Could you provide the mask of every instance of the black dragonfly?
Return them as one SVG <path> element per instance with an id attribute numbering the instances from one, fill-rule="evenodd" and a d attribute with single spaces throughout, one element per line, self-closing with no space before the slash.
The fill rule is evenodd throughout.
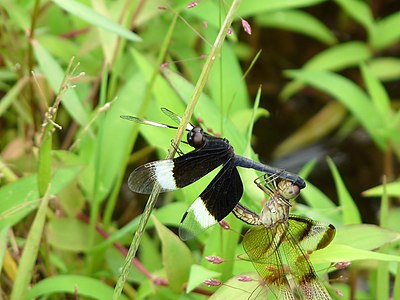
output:
<path id="1" fill-rule="evenodd" d="M 335 227 L 330 224 L 321 223 L 305 217 L 290 215 L 291 201 L 299 195 L 301 189 L 294 183 L 285 179 L 279 180 L 277 176 L 263 175 L 254 181 L 269 197 L 260 214 L 257 214 L 238 203 L 233 212 L 236 217 L 249 224 L 254 225 L 248 230 L 243 239 L 243 246 L 248 256 L 261 278 L 261 284 L 267 286 L 277 299 L 286 299 L 327 300 L 332 299 L 324 286 L 319 280 L 309 259 L 309 254 L 313 251 L 326 247 L 333 239 L 335 235 Z M 263 289 L 260 293 L 253 292 L 250 299 L 266 299 L 265 293 L 267 289 Z"/>
<path id="2" fill-rule="evenodd" d="M 181 239 L 188 240 L 225 218 L 234 208 L 241 198 L 243 193 L 243 185 L 236 167 L 251 168 L 269 174 L 279 174 L 279 177 L 294 183 L 301 189 L 305 187 L 305 181 L 297 175 L 286 171 L 269 166 L 235 154 L 234 150 L 227 139 L 214 136 L 203 131 L 201 127 L 193 125 L 189 123 L 186 128 L 187 134 L 187 142 L 194 150 L 173 159 L 160 160 L 147 163 L 134 170 L 130 175 L 128 181 L 129 188 L 134 192 L 145 194 L 150 194 L 157 183 L 162 192 L 172 191 L 190 185 L 213 170 L 222 165 L 221 169 L 200 195 L 183 215 L 179 229 Z M 143 124 L 164 128 L 178 129 L 177 127 L 151 121 L 128 115 L 121 115 L 121 118 Z M 181 122 L 181 117 L 163 107 L 161 111 L 178 124 Z"/>

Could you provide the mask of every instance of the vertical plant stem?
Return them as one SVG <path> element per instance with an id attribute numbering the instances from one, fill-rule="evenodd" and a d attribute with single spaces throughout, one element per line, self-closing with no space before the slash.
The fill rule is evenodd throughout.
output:
<path id="1" fill-rule="evenodd" d="M 201 73 L 196 85 L 191 99 L 182 118 L 182 121 L 178 129 L 172 145 L 178 145 L 180 142 L 185 129 L 189 121 L 206 83 L 208 79 L 210 71 L 214 63 L 220 52 L 221 47 L 225 39 L 240 3 L 240 0 L 233 0 L 232 4 L 210 52 Z M 135 256 L 143 235 L 147 223 L 158 197 L 160 190 L 160 186 L 155 186 L 149 198 L 139 223 L 138 229 L 136 231 L 124 263 L 124 265 L 114 291 L 113 300 L 119 299 L 119 297 L 126 280 L 132 260 Z M 173 158 L 175 151 L 174 147 L 171 147 L 168 158 Z"/>

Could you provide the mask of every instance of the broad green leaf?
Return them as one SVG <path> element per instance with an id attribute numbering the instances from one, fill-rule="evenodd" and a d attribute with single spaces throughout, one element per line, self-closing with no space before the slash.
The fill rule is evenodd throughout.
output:
<path id="1" fill-rule="evenodd" d="M 339 71 L 351 67 L 359 65 L 362 62 L 368 59 L 373 55 L 367 44 L 355 41 L 344 43 L 330 47 L 314 56 L 306 62 L 302 68 L 304 70 L 314 70 Z M 298 81 L 294 81 L 287 84 L 281 93 L 281 97 L 287 99 L 302 88 L 303 84 Z"/>
<path id="2" fill-rule="evenodd" d="M 53 218 L 47 225 L 46 231 L 47 237 L 48 242 L 54 247 L 63 250 L 67 251 L 80 252 L 85 252 L 89 250 L 91 246 L 90 242 L 88 238 L 90 230 L 88 225 L 79 220 L 75 218 Z"/>
<path id="3" fill-rule="evenodd" d="M 399 80 L 400 76 L 400 59 L 393 57 L 376 57 L 378 58 L 371 59 L 368 63 L 369 68 L 374 75 L 379 79 L 383 81 Z"/>
<path id="4" fill-rule="evenodd" d="M 240 6 L 238 11 L 238 15 L 242 17 L 242 18 L 255 15 L 269 11 L 284 9 L 297 8 L 315 5 L 327 1 L 325 0 L 284 0 L 280 1 L 272 0 L 265 0 L 261 1 L 255 0 L 248 0 L 242 2 Z"/>
<path id="5" fill-rule="evenodd" d="M 354 202 L 343 181 L 333 161 L 328 157 L 327 161 L 335 182 L 335 185 L 337 190 L 340 206 L 343 212 L 343 220 L 344 224 L 358 224 L 362 223 L 360 214 L 357 207 Z"/>
<path id="6" fill-rule="evenodd" d="M 374 34 L 372 41 L 372 45 L 376 50 L 380 50 L 384 48 L 388 47 L 397 43 L 400 41 L 400 12 L 398 11 L 377 22 Z"/>
<path id="7" fill-rule="evenodd" d="M 259 276 L 255 273 L 240 274 L 256 279 L 246 282 L 240 281 L 236 278 L 239 276 L 235 276 L 231 278 L 218 288 L 218 289 L 208 300 L 218 300 L 225 299 L 229 300 L 238 299 L 253 299 L 250 297 L 255 295 L 266 296 L 262 293 L 268 289 L 262 290 L 264 288 L 259 285 Z"/>
<path id="8" fill-rule="evenodd" d="M 26 299 L 37 299 L 43 296 L 48 296 L 54 294 L 70 294 L 71 296 L 76 295 L 84 297 L 89 297 L 93 299 L 106 300 L 112 299 L 113 293 L 113 288 L 100 280 L 88 277 L 75 275 L 60 275 L 49 277 L 35 284 L 30 290 Z M 120 299 L 128 300 L 128 298 L 121 294 Z"/>
<path id="9" fill-rule="evenodd" d="M 367 3 L 363 1 L 355 0 L 335 0 L 335 2 L 339 4 L 351 17 L 365 27 L 370 37 L 373 35 L 374 29 L 374 22 L 371 10 Z"/>
<path id="10" fill-rule="evenodd" d="M 188 281 L 191 265 L 195 262 L 190 251 L 185 244 L 181 241 L 177 235 L 176 235 L 163 225 L 155 218 L 153 216 L 153 220 L 155 224 L 155 227 L 160 238 L 162 246 L 162 254 L 163 264 L 165 268 L 167 275 L 169 286 L 171 290 L 176 292 L 180 292 L 184 283 Z"/>
<path id="11" fill-rule="evenodd" d="M 347 107 L 347 108 L 369 133 L 377 144 L 382 148 L 384 148 L 385 144 L 379 132 L 384 126 L 384 122 L 376 112 L 374 107 L 368 96 L 365 92 L 360 89 L 357 85 L 345 77 L 332 73 L 324 71 L 305 71 L 287 71 L 286 74 L 291 77 L 301 81 L 331 95 L 333 97 Z"/>
<path id="12" fill-rule="evenodd" d="M 161 254 L 159 250 L 159 241 L 154 239 L 148 235 L 146 231 L 143 235 L 142 241 L 141 241 L 139 250 L 140 256 L 140 260 L 141 262 L 150 272 L 162 269 L 162 259 Z"/>
<path id="13" fill-rule="evenodd" d="M 339 244 L 348 245 L 359 249 L 370 250 L 378 249 L 379 248 L 390 243 L 400 240 L 400 233 L 398 232 L 383 228 L 376 225 L 368 224 L 354 224 L 352 225 L 346 225 L 342 226 L 338 229 L 335 237 L 332 243 Z"/>
<path id="14" fill-rule="evenodd" d="M 134 33 L 130 31 L 118 24 L 97 13 L 87 6 L 81 3 L 74 0 L 62 1 L 64 0 L 52 0 L 63 9 L 93 25 L 109 31 L 114 33 L 131 41 L 136 42 L 141 41 L 141 38 Z"/>
<path id="15" fill-rule="evenodd" d="M 197 287 L 202 284 L 204 280 L 214 278 L 212 279 L 220 277 L 221 274 L 217 272 L 212 271 L 199 265 L 194 264 L 191 267 L 189 280 L 186 288 L 186 292 L 189 293 Z"/>
<path id="16" fill-rule="evenodd" d="M 369 69 L 365 64 L 361 64 L 361 72 L 369 94 L 373 102 L 376 109 L 381 115 L 381 119 L 385 121 L 389 125 L 391 124 L 392 116 L 391 106 L 389 97 L 383 85 L 374 76 Z"/>
<path id="17" fill-rule="evenodd" d="M 33 41 L 32 43 L 35 55 L 41 69 L 53 90 L 53 91 L 57 93 L 63 80 L 65 73 L 61 67 L 55 59 L 50 54 L 39 42 Z M 88 115 L 84 107 L 74 89 L 69 89 L 64 95 L 62 99 L 62 105 L 77 122 L 83 127 L 88 124 Z"/>
<path id="18" fill-rule="evenodd" d="M 400 262 L 400 256 L 394 255 L 390 255 L 367 250 L 359 249 L 346 245 L 332 243 L 327 247 L 314 252 L 310 257 L 313 263 L 319 263 L 326 262 L 333 263 L 347 261 L 370 260 L 384 261 L 393 262 Z"/>
<path id="19" fill-rule="evenodd" d="M 386 184 L 386 192 L 389 197 L 400 197 L 400 181 L 397 181 Z M 383 185 L 381 185 L 367 190 L 362 193 L 363 196 L 368 197 L 381 197 L 383 194 Z"/>
<path id="20" fill-rule="evenodd" d="M 280 11 L 276 11 L 256 16 L 256 20 L 259 25 L 263 26 L 276 28 L 298 32 L 316 39 L 326 44 L 331 45 L 337 42 L 336 38 L 331 31 L 321 22 L 317 19 L 311 15 L 302 11 L 298 10 L 282 10 Z"/>
<path id="21" fill-rule="evenodd" d="M 34 209 L 37 207 L 39 198 L 37 183 L 37 175 L 29 175 L 31 176 L 26 176 L 14 182 L 4 186 L 0 190 L 0 210 L 0 228 L 7 226 L 12 226 L 18 222 Z M 56 194 L 70 183 L 78 174 L 81 170 L 81 167 L 78 166 L 74 167 L 70 167 L 62 168 L 56 171 L 52 179 L 50 190 L 50 194 Z"/>
<path id="22" fill-rule="evenodd" d="M 364 61 L 368 59 L 372 56 L 372 52 L 364 42 L 353 41 L 333 46 L 319 53 L 306 62 L 303 68 L 309 70 L 323 70 L 338 71 L 350 67 L 355 66 Z"/>

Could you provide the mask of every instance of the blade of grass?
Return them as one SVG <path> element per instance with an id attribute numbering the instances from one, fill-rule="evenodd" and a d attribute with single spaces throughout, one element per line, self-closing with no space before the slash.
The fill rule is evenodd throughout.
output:
<path id="1" fill-rule="evenodd" d="M 360 215 L 357 207 L 354 202 L 341 177 L 338 170 L 335 165 L 332 159 L 328 157 L 327 161 L 335 182 L 336 187 L 340 204 L 343 211 L 343 224 L 360 224 L 362 223 Z"/>
<path id="2" fill-rule="evenodd" d="M 25 299 L 28 291 L 28 287 L 30 283 L 34 271 L 33 271 L 35 264 L 39 248 L 40 241 L 41 241 L 44 224 L 45 224 L 47 207 L 50 199 L 50 194 L 47 192 L 42 199 L 38 210 L 28 235 L 27 239 L 20 262 L 17 273 L 17 276 L 15 281 L 10 299 L 15 300 Z"/>
<path id="3" fill-rule="evenodd" d="M 219 55 L 222 44 L 225 39 L 240 3 L 240 0 L 234 0 L 227 14 L 222 27 L 221 28 L 208 57 L 195 87 L 191 100 L 188 105 L 182 118 L 182 120 L 172 144 L 177 145 L 180 143 L 182 136 L 207 81 L 211 69 L 215 60 Z M 119 299 L 131 265 L 131 261 L 135 256 L 147 223 L 153 208 L 158 198 L 160 188 L 159 186 L 155 186 L 148 200 L 137 230 L 130 246 L 122 271 L 115 288 L 113 298 L 114 300 Z M 175 153 L 175 149 L 171 147 L 168 158 L 172 158 Z"/>
<path id="4" fill-rule="evenodd" d="M 65 10 L 74 15 L 97 27 L 99 27 L 114 33 L 129 40 L 133 42 L 139 42 L 142 40 L 139 36 L 125 28 L 101 15 L 97 13 L 89 7 L 78 2 L 73 0 L 66 1 L 58 0 L 54 0 L 52 1 Z"/>

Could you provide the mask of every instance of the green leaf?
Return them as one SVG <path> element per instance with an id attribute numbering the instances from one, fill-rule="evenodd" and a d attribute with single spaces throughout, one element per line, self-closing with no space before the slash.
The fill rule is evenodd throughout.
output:
<path id="1" fill-rule="evenodd" d="M 369 69 L 365 64 L 361 64 L 361 72 L 369 94 L 373 102 L 377 112 L 381 114 L 381 119 L 385 121 L 388 125 L 392 123 L 391 120 L 392 114 L 390 100 L 388 95 L 385 90 L 384 86 L 377 80 Z"/>
<path id="2" fill-rule="evenodd" d="M 330 169 L 334 179 L 338 195 L 340 205 L 343 212 L 343 220 L 344 224 L 358 224 L 362 223 L 359 211 L 345 185 L 333 161 L 328 156 L 327 161 Z"/>
<path id="3" fill-rule="evenodd" d="M 337 42 L 336 38 L 333 34 L 330 29 L 326 27 L 323 23 L 311 15 L 302 11 L 292 10 L 282 10 L 280 11 L 276 11 L 256 16 L 256 20 L 259 25 L 269 27 L 289 30 L 291 31 L 298 32 L 316 39 L 326 44 L 331 45 Z"/>
<path id="4" fill-rule="evenodd" d="M 367 44 L 357 41 L 353 41 L 333 46 L 319 53 L 307 61 L 302 68 L 304 70 L 315 70 L 338 71 L 351 67 L 356 66 L 360 63 L 368 59 L 373 55 Z M 298 81 L 294 81 L 287 84 L 281 93 L 281 97 L 287 99 L 302 88 L 303 84 Z"/>
<path id="5" fill-rule="evenodd" d="M 82 222 L 75 218 L 68 218 L 56 219 L 56 218 L 51 220 L 48 224 L 46 229 L 47 239 L 49 243 L 53 246 L 62 250 L 77 252 L 84 252 L 89 250 L 91 246 L 89 239 L 87 238 L 89 235 L 89 229 L 88 225 Z"/>
<path id="6" fill-rule="evenodd" d="M 141 38 L 134 33 L 130 31 L 116 23 L 97 13 L 87 6 L 80 3 L 74 0 L 62 1 L 64 0 L 53 0 L 54 4 L 55 3 L 63 9 L 93 25 L 109 31 L 114 33 L 131 41 L 136 42 L 141 41 Z"/>
<path id="7" fill-rule="evenodd" d="M 268 289 L 265 287 L 261 287 L 259 283 L 259 276 L 255 273 L 247 273 L 242 275 L 250 276 L 250 277 L 255 279 L 248 282 L 243 282 L 238 280 L 236 275 L 231 278 L 220 287 L 218 289 L 208 300 L 235 299 L 252 299 L 251 295 L 265 296 L 261 290 L 262 288 Z M 270 299 L 268 296 L 268 298 L 264 297 L 263 299 Z"/>
<path id="8" fill-rule="evenodd" d="M 374 29 L 374 22 L 371 10 L 367 3 L 363 1 L 357 0 L 335 0 L 335 2 L 339 4 L 351 17 L 365 27 L 370 37 L 373 35 Z"/>
<path id="9" fill-rule="evenodd" d="M 342 44 L 331 47 L 319 53 L 306 62 L 303 68 L 310 70 L 324 70 L 337 71 L 342 70 L 346 68 L 358 65 L 361 62 L 366 60 L 372 56 L 371 50 L 369 49 L 367 44 L 362 42 L 354 41 L 352 42 L 342 43 Z"/>
<path id="10" fill-rule="evenodd" d="M 32 175 L 30 176 L 26 176 L 12 183 L 3 186 L 0 190 L 0 210 L 0 228 L 7 226 L 12 226 L 18 222 L 34 209 L 37 207 L 39 198 L 37 183 L 37 175 Z M 52 179 L 50 190 L 50 194 L 56 194 L 70 183 L 78 174 L 81 170 L 81 167 L 77 166 L 73 167 L 69 167 L 61 168 L 56 171 Z"/>
<path id="11" fill-rule="evenodd" d="M 369 61 L 368 64 L 369 68 L 374 75 L 379 79 L 383 81 L 399 80 L 400 76 L 400 59 L 392 57 L 378 57 Z"/>
<path id="12" fill-rule="evenodd" d="M 380 50 L 395 44 L 399 42 L 400 38 L 400 11 L 392 14 L 383 19 L 377 22 L 374 34 L 372 41 L 372 45 L 376 50 Z"/>
<path id="13" fill-rule="evenodd" d="M 380 130 L 384 127 L 384 122 L 378 114 L 376 114 L 376 110 L 366 93 L 359 88 L 355 83 L 344 77 L 333 73 L 322 71 L 305 71 L 289 71 L 285 72 L 288 76 L 304 82 L 320 90 L 329 94 L 337 100 L 347 107 L 347 108 L 368 132 L 372 136 L 374 140 L 380 147 L 384 148 L 385 144 L 383 138 L 380 134 Z"/>
<path id="14" fill-rule="evenodd" d="M 167 275 L 169 286 L 171 290 L 177 292 L 181 292 L 183 284 L 186 283 L 189 277 L 191 265 L 195 262 L 190 251 L 185 244 L 181 241 L 177 235 L 176 235 L 163 225 L 153 216 L 154 225 L 161 240 L 162 246 L 162 254 L 163 264 L 165 268 Z"/>
<path id="15" fill-rule="evenodd" d="M 326 262 L 333 263 L 345 261 L 372 260 L 383 261 L 396 262 L 400 262 L 400 256 L 384 254 L 376 252 L 360 249 L 345 245 L 332 243 L 327 247 L 314 252 L 313 253 L 310 258 L 311 258 L 312 263 L 319 263 Z"/>
<path id="16" fill-rule="evenodd" d="M 400 197 L 400 181 L 397 181 L 386 184 L 386 192 L 389 197 Z M 366 190 L 361 194 L 365 197 L 382 197 L 384 189 L 382 184 L 379 186 Z"/>
<path id="17" fill-rule="evenodd" d="M 387 244 L 400 240 L 400 233 L 398 232 L 383 228 L 376 225 L 366 224 L 354 224 L 352 225 L 345 225 L 340 227 L 337 231 L 333 243 L 338 244 L 348 245 L 358 249 L 371 250 L 377 249 Z"/>
<path id="18" fill-rule="evenodd" d="M 33 47 L 36 58 L 37 59 L 41 70 L 44 74 L 54 92 L 58 92 L 63 81 L 65 73 L 59 64 L 50 54 L 39 42 L 35 41 L 33 43 Z M 88 115 L 84 107 L 74 89 L 68 89 L 64 95 L 62 99 L 62 105 L 77 122 L 79 124 L 83 127 L 88 124 Z"/>
<path id="19" fill-rule="evenodd" d="M 202 266 L 195 264 L 191 266 L 190 275 L 186 290 L 186 293 L 189 293 L 201 284 L 202 284 L 204 280 L 209 279 L 216 278 L 221 276 L 221 273 L 212 271 Z"/>
<path id="20" fill-rule="evenodd" d="M 34 285 L 30 290 L 26 299 L 37 299 L 41 297 L 57 293 L 76 295 L 84 297 L 89 297 L 92 299 L 107 300 L 112 299 L 113 292 L 113 288 L 99 280 L 88 277 L 75 275 L 59 275 L 57 276 L 53 276 L 43 280 Z M 128 298 L 121 294 L 120 299 L 128 300 Z"/>

